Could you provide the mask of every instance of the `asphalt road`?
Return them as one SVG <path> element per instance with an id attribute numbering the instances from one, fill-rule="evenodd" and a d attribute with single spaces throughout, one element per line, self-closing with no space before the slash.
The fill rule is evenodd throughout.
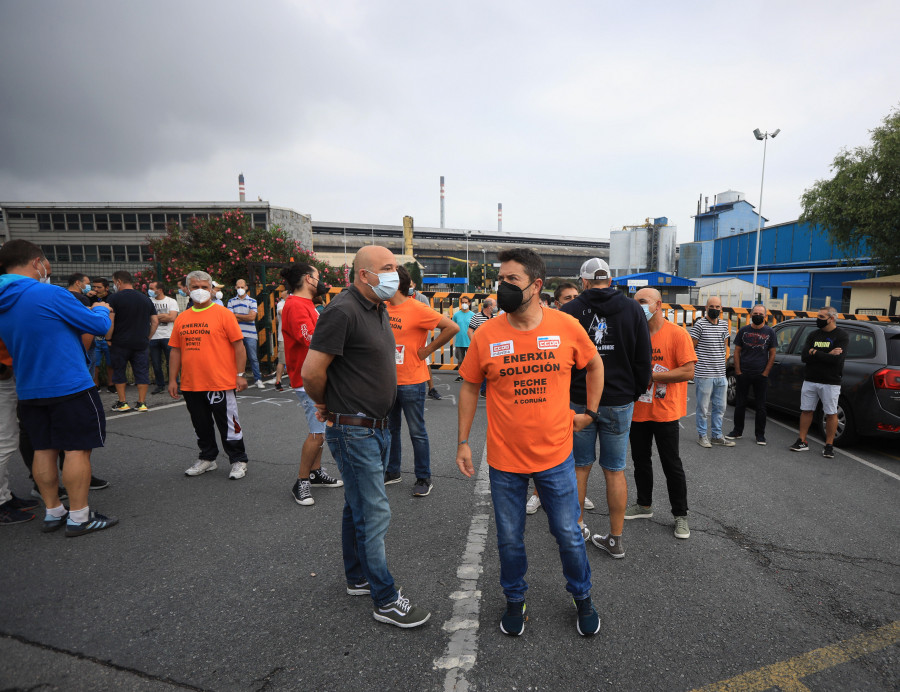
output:
<path id="1" fill-rule="evenodd" d="M 453 374 L 434 375 L 444 399 L 426 403 L 435 488 L 427 498 L 412 498 L 412 454 L 406 437 L 403 483 L 388 486 L 393 515 L 387 542 L 389 565 L 404 594 L 433 613 L 427 625 L 409 632 L 373 621 L 370 598 L 345 595 L 340 546 L 341 489 L 315 489 L 315 506 L 296 506 L 290 494 L 306 424 L 291 392 L 248 390 L 239 403 L 250 461 L 247 478 L 229 482 L 224 461 L 216 472 L 192 479 L 182 473 L 197 458 L 194 436 L 184 407 L 158 394 L 149 413 L 109 414 L 107 447 L 94 453 L 95 474 L 110 479 L 112 487 L 91 493 L 91 507 L 120 518 L 119 527 L 75 540 L 39 532 L 38 520 L 0 530 L 0 690 L 346 690 L 562 690 L 566 689 L 677 690 L 707 689 L 890 690 L 900 689 L 900 555 L 898 533 L 900 470 L 895 443 L 872 442 L 824 460 L 818 443 L 807 454 L 790 453 L 797 422 L 786 417 L 770 421 L 767 448 L 742 439 L 734 449 L 700 449 L 691 415 L 683 420 L 681 451 L 688 478 L 691 538 L 675 540 L 664 481 L 658 469 L 653 518 L 625 523 L 626 559 L 615 560 L 588 545 L 602 632 L 590 640 L 577 635 L 574 612 L 543 510 L 528 518 L 526 538 L 529 557 L 528 623 L 522 638 L 505 637 L 497 627 L 504 605 L 487 483 L 463 478 L 455 468 L 456 420 Z M 602 472 L 594 470 L 588 491 L 596 506 L 586 521 L 595 532 L 608 529 Z M 12 488 L 21 496 L 30 490 L 24 467 L 16 457 L 10 463 Z M 476 460 L 483 460 L 484 418 L 480 409 L 471 439 Z M 335 463 L 326 451 L 325 467 L 336 475 Z M 635 498 L 629 461 L 629 502 Z"/>

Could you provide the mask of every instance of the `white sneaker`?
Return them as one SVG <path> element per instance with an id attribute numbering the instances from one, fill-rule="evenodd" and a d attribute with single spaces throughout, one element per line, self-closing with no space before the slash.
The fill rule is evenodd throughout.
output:
<path id="1" fill-rule="evenodd" d="M 231 470 L 229 475 L 229 479 L 238 479 L 242 478 L 246 475 L 247 463 L 245 462 L 235 462 L 231 464 Z"/>
<path id="2" fill-rule="evenodd" d="M 256 387 L 260 389 L 265 389 L 265 385 L 262 380 L 257 380 L 256 383 Z"/>
<path id="3" fill-rule="evenodd" d="M 711 449 L 712 445 L 708 437 L 704 436 L 698 436 L 698 444 L 702 447 Z"/>
<path id="4" fill-rule="evenodd" d="M 584 523 L 580 523 L 579 526 L 582 536 L 585 541 L 589 540 L 591 536 L 591 533 L 588 527 Z"/>
<path id="5" fill-rule="evenodd" d="M 584 509 L 587 510 L 593 510 L 595 507 L 594 503 L 587 497 L 585 497 L 584 504 Z"/>
<path id="6" fill-rule="evenodd" d="M 215 470 L 217 467 L 216 461 L 198 460 L 195 464 L 185 471 L 185 474 L 189 476 L 198 476 L 206 472 Z"/>
<path id="7" fill-rule="evenodd" d="M 526 514 L 530 515 L 536 513 L 540 506 L 541 506 L 541 502 L 539 496 L 533 494 L 528 500 L 526 506 Z"/>

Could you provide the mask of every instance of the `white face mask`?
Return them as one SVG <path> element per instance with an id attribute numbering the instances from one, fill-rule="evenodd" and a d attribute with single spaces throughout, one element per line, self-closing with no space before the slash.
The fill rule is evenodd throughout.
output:
<path id="1" fill-rule="evenodd" d="M 464 311 L 468 311 L 469 309 L 469 304 L 467 303 L 465 304 L 460 304 L 460 309 Z"/>
<path id="2" fill-rule="evenodd" d="M 221 291 L 217 291 L 215 295 L 217 300 L 221 300 L 223 298 L 223 294 Z"/>
<path id="3" fill-rule="evenodd" d="M 246 293 L 246 290 L 242 288 L 238 288 L 237 290 L 237 294 L 239 297 L 243 297 Z"/>
<path id="4" fill-rule="evenodd" d="M 205 304 L 210 300 L 211 294 L 208 290 L 202 289 L 195 289 L 190 291 L 190 296 L 192 300 L 195 304 Z"/>
<path id="5" fill-rule="evenodd" d="M 44 267 L 44 262 L 40 260 L 38 271 L 40 276 L 39 281 L 42 283 L 49 284 L 50 282 L 49 274 L 46 271 Z"/>

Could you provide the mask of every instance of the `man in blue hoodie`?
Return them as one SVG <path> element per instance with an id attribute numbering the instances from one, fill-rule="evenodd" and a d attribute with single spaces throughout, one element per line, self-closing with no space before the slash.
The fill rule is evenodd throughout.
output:
<path id="1" fill-rule="evenodd" d="M 0 336 L 12 356 L 21 421 L 35 449 L 33 475 L 47 509 L 42 529 L 45 533 L 66 526 L 65 536 L 72 537 L 114 526 L 119 520 L 89 510 L 88 495 L 91 476 L 90 454 L 92 449 L 103 446 L 105 439 L 105 415 L 89 369 L 81 337 L 84 333 L 103 335 L 110 329 L 109 306 L 99 301 L 89 310 L 66 289 L 48 284 L 51 267 L 38 245 L 17 238 L 0 247 Z M 65 509 L 58 496 L 59 482 L 56 460 L 60 450 L 66 451 L 63 479 L 70 501 L 71 512 Z"/>
<path id="2" fill-rule="evenodd" d="M 627 484 L 625 472 L 629 435 L 634 403 L 646 389 L 651 377 L 651 346 L 647 320 L 640 305 L 611 286 L 611 274 L 608 264 L 598 257 L 585 261 L 580 270 L 583 292 L 572 300 L 561 305 L 560 310 L 578 319 L 593 341 L 603 361 L 605 377 L 603 392 L 597 412 L 586 411 L 585 371 L 572 369 L 570 393 L 571 408 L 578 413 L 588 413 L 594 421 L 582 430 L 574 433 L 575 468 L 582 511 L 579 524 L 586 541 L 591 534 L 583 521 L 583 509 L 589 475 L 594 461 L 598 460 L 604 472 L 610 520 L 609 534 L 596 534 L 590 538 L 594 544 L 615 558 L 623 558 L 626 554 L 621 540 L 627 503 Z"/>

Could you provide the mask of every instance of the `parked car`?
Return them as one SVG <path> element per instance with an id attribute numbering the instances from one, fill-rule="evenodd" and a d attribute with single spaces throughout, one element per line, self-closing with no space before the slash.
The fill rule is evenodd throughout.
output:
<path id="1" fill-rule="evenodd" d="M 834 443 L 845 447 L 861 436 L 900 437 L 900 324 L 895 323 L 837 320 L 837 326 L 848 332 L 850 338 L 845 360 L 838 409 L 838 426 Z M 801 350 L 809 334 L 816 329 L 815 318 L 795 318 L 773 325 L 776 336 L 776 358 L 770 374 L 767 395 L 768 408 L 799 415 L 804 366 L 801 360 Z M 727 362 L 728 403 L 733 405 L 736 397 L 736 378 L 734 374 L 733 356 Z M 824 435 L 824 420 L 820 403 L 816 413 L 816 421 Z"/>

